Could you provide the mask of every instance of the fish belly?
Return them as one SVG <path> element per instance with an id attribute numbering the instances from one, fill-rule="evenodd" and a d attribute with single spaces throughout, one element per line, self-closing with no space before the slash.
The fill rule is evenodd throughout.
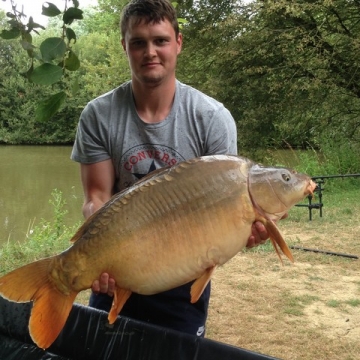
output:
<path id="1" fill-rule="evenodd" d="M 246 169 L 242 163 L 230 161 L 218 163 L 214 162 L 186 163 L 187 165 L 151 178 L 129 192 L 124 192 L 116 198 L 92 220 L 82 237 L 73 247 L 71 252 L 85 261 L 81 275 L 78 270 L 77 281 L 71 280 L 77 286 L 86 286 L 103 272 L 107 272 L 115 279 L 118 286 L 141 294 L 152 294 L 176 287 L 195 279 L 202 275 L 206 269 L 226 262 L 246 245 L 255 216 L 247 188 Z M 71 259 L 70 255 L 68 260 L 78 264 L 82 261 Z"/>

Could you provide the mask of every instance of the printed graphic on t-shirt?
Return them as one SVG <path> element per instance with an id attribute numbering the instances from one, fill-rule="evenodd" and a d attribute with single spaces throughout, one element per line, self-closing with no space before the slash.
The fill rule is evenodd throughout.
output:
<path id="1" fill-rule="evenodd" d="M 125 152 L 121 158 L 119 166 L 120 175 L 119 188 L 122 189 L 127 187 L 156 169 L 174 165 L 186 159 L 174 149 L 164 145 L 156 144 L 142 144 L 132 148 Z"/>

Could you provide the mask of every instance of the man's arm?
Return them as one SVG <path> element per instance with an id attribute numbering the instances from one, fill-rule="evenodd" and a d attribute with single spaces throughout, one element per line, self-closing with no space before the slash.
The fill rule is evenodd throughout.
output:
<path id="1" fill-rule="evenodd" d="M 83 210 L 83 214 L 86 219 L 100 208 L 112 197 L 115 180 L 115 173 L 111 159 L 91 164 L 81 164 L 81 179 L 85 198 L 82 210 Z"/>
<path id="2" fill-rule="evenodd" d="M 111 159 L 91 164 L 81 164 L 81 178 L 85 197 L 83 207 L 83 214 L 86 219 L 99 209 L 112 197 L 115 180 L 115 173 Z M 106 293 L 110 296 L 113 296 L 115 285 L 115 280 L 109 277 L 108 273 L 102 273 L 98 280 L 95 280 L 92 285 L 92 291 L 95 293 Z"/>

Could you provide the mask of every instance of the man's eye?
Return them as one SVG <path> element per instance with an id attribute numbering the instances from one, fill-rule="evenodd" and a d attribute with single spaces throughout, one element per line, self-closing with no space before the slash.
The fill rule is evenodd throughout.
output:
<path id="1" fill-rule="evenodd" d="M 167 41 L 166 39 L 157 39 L 156 42 L 160 45 L 162 45 L 168 42 Z"/>
<path id="2" fill-rule="evenodd" d="M 139 41 L 141 40 L 137 41 L 133 41 L 131 44 L 133 45 L 131 46 L 139 47 L 143 45 L 143 41 Z"/>

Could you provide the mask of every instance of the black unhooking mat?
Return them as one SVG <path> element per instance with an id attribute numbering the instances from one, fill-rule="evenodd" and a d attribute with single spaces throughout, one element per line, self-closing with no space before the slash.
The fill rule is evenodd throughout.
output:
<path id="1" fill-rule="evenodd" d="M 108 324 L 107 313 L 76 304 L 75 303 L 64 328 L 56 340 L 49 349 L 43 350 L 34 345 L 29 335 L 28 328 L 28 323 L 31 307 L 31 303 L 21 304 L 9 302 L 0 297 L 0 360 L 46 360 L 50 359 L 59 360 L 175 360 L 262 360 L 275 358 L 210 340 L 196 337 L 143 323 L 121 317 L 112 325 Z"/>

